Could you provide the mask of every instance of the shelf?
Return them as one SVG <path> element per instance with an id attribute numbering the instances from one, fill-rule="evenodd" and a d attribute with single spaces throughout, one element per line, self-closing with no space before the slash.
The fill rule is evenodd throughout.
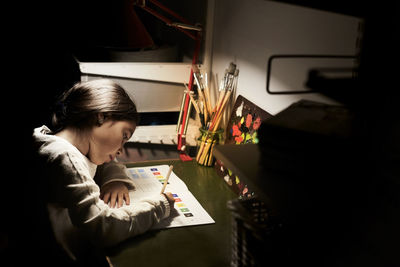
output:
<path id="1" fill-rule="evenodd" d="M 79 62 L 80 71 L 82 72 L 82 75 L 103 75 L 135 79 L 167 82 L 180 84 L 189 82 L 191 67 L 192 63 L 149 63 L 127 62 Z"/>

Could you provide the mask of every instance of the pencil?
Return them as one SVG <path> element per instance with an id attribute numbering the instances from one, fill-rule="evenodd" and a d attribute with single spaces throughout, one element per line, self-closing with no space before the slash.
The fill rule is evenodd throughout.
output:
<path id="1" fill-rule="evenodd" d="M 161 194 L 164 193 L 166 187 L 168 183 L 169 178 L 171 174 L 173 167 L 173 165 L 170 165 L 166 178 L 164 181 L 163 186 L 161 190 Z"/>

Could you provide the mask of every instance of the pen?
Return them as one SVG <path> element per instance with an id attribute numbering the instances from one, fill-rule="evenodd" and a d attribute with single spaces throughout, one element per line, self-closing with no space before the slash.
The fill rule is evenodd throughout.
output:
<path id="1" fill-rule="evenodd" d="M 164 181 L 163 186 L 161 190 L 161 194 L 164 193 L 166 187 L 168 183 L 169 178 L 173 168 L 173 165 L 170 165 L 166 178 Z"/>

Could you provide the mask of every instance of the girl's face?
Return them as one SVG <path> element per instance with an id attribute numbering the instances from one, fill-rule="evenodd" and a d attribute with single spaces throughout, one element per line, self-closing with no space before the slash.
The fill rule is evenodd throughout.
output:
<path id="1" fill-rule="evenodd" d="M 124 145 L 130 138 L 135 130 L 136 126 L 133 122 L 125 121 L 117 121 L 107 120 L 100 126 L 95 126 L 92 130 L 90 135 L 88 157 L 91 161 L 97 165 L 100 165 L 106 162 L 110 162 L 121 152 Z"/>

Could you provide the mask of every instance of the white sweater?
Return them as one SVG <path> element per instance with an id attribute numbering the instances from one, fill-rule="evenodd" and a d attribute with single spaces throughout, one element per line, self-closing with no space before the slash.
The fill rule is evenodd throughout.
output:
<path id="1" fill-rule="evenodd" d="M 143 233 L 165 218 L 169 217 L 170 207 L 166 198 L 162 195 L 155 195 L 136 203 L 117 208 L 111 208 L 100 199 L 100 187 L 112 181 L 124 181 L 130 189 L 134 186 L 126 174 L 124 165 L 113 162 L 108 163 L 98 166 L 93 163 L 74 146 L 64 139 L 51 134 L 51 132 L 45 125 L 35 129 L 33 134 L 35 146 L 38 150 L 38 155 L 45 165 L 41 178 L 46 189 L 44 191 L 50 219 L 56 239 L 73 259 L 82 253 L 86 245 L 94 245 L 103 247 L 114 245 L 130 237 Z"/>

